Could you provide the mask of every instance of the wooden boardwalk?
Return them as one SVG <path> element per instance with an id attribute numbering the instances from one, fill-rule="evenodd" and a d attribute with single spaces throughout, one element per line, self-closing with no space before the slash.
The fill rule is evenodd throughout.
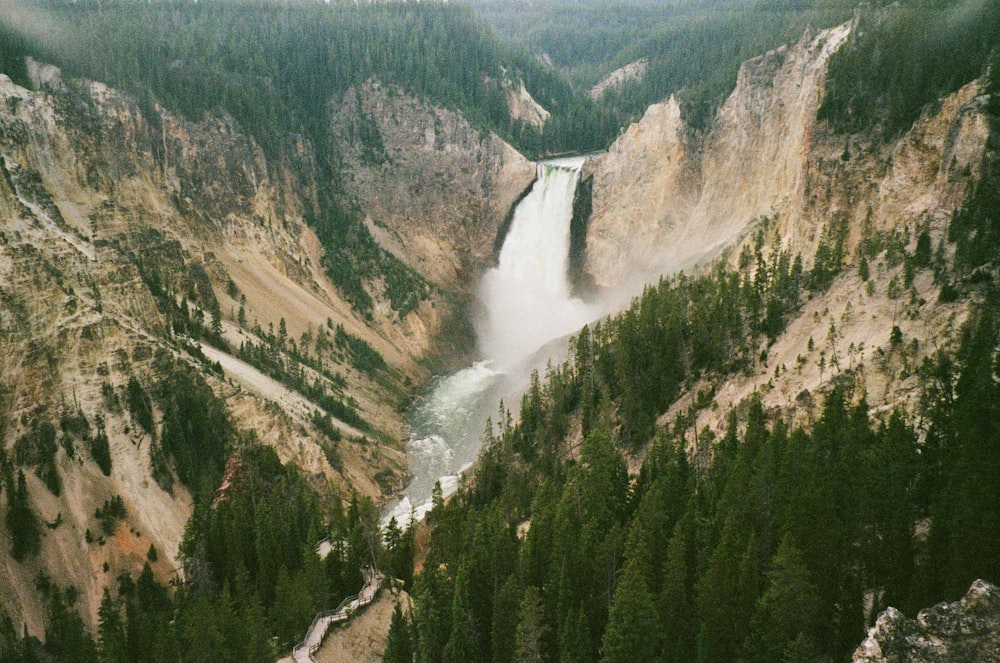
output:
<path id="1" fill-rule="evenodd" d="M 319 613 L 315 616 L 303 641 L 293 648 L 292 656 L 281 659 L 280 663 L 291 661 L 295 663 L 316 663 L 313 655 L 320 647 L 326 635 L 328 629 L 332 624 L 347 621 L 356 610 L 371 603 L 381 587 L 383 576 L 375 571 L 367 568 L 364 572 L 365 584 L 359 594 L 344 599 L 338 607 L 332 610 Z"/>

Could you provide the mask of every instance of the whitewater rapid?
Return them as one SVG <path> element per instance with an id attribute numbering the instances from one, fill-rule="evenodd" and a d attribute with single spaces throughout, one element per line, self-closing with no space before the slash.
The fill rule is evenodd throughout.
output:
<path id="1" fill-rule="evenodd" d="M 410 411 L 409 465 L 412 479 L 403 496 L 385 511 L 385 522 L 394 517 L 403 524 L 412 516 L 420 520 L 431 507 L 431 495 L 435 483 L 439 481 L 445 498 L 457 490 L 462 472 L 476 460 L 488 417 L 496 414 L 501 399 L 515 400 L 524 387 L 539 350 L 551 341 L 575 332 L 595 317 L 595 310 L 572 295 L 568 272 L 573 201 L 585 156 L 537 163 L 537 179 L 528 195 L 518 204 L 496 265 L 484 275 L 478 292 L 481 312 L 475 328 L 482 360 L 454 374 L 434 380 Z"/>

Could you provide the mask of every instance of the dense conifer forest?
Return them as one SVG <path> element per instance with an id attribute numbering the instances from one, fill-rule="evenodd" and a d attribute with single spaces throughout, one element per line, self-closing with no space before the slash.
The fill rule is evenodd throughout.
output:
<path id="1" fill-rule="evenodd" d="M 778 0 L 721 0 L 709 2 L 633 2 L 623 6 L 614 3 L 560 1 L 540 3 L 508 2 L 504 0 L 469 0 L 482 18 L 500 34 L 536 53 L 544 53 L 581 91 L 590 88 L 613 69 L 641 60 L 648 62 L 648 71 L 642 78 L 607 91 L 597 105 L 615 119 L 619 128 L 639 118 L 648 106 L 676 93 L 681 101 L 684 116 L 691 126 L 702 131 L 709 125 L 717 109 L 734 87 L 740 63 L 799 38 L 807 27 L 819 30 L 850 20 L 857 3 L 852 0 L 805 0 L 797 3 Z"/>
<path id="2" fill-rule="evenodd" d="M 806 291 L 827 288 L 828 278 L 802 272 L 784 255 L 741 272 L 722 269 L 698 278 L 677 277 L 648 290 L 623 314 L 579 332 L 571 359 L 532 381 L 515 422 L 503 408 L 488 429 L 475 478 L 450 501 L 429 514 L 433 534 L 424 570 L 415 580 L 414 643 L 418 661 L 791 661 L 848 659 L 878 612 L 890 604 L 910 613 L 935 601 L 960 597 L 975 578 L 1000 579 L 1000 472 L 996 454 L 1000 317 L 994 286 L 981 270 L 995 268 L 995 251 L 989 259 L 959 256 L 952 275 L 979 304 L 954 354 L 940 352 L 917 369 L 924 386 L 921 415 L 916 421 L 898 411 L 874 417 L 847 370 L 832 383 L 815 422 L 795 423 L 765 411 L 756 397 L 732 412 L 723 438 L 691 428 L 691 414 L 711 402 L 711 393 L 700 394 L 671 421 L 654 429 L 654 420 L 686 382 L 715 379 L 759 359 L 757 350 L 779 331 Z M 974 194 L 951 228 L 958 235 L 971 206 L 993 222 L 998 208 Z M 623 457 L 650 440 L 640 472 L 630 479 Z"/>
<path id="3" fill-rule="evenodd" d="M 282 465 L 273 449 L 235 431 L 223 403 L 196 374 L 176 365 L 152 391 L 165 416 L 161 440 L 154 440 L 157 452 L 172 463 L 180 480 L 196 496 L 195 511 L 186 528 L 180 552 L 184 570 L 168 588 L 157 582 L 148 563 L 136 578 L 124 573 L 104 590 L 97 633 L 88 633 L 79 615 L 77 589 L 58 586 L 41 573 L 35 587 L 49 602 L 45 633 L 18 633 L 9 619 L 0 620 L 0 661 L 147 662 L 222 660 L 272 662 L 299 640 L 314 614 L 362 588 L 362 568 L 377 566 L 405 579 L 412 568 L 411 535 L 392 528 L 384 533 L 379 530 L 377 510 L 369 500 L 353 498 L 345 506 L 320 498 L 293 467 Z M 5 489 L 16 495 L 6 518 L 18 559 L 37 553 L 41 524 L 25 500 L 24 472 L 0 456 Z M 100 524 L 88 544 L 100 547 L 126 514 L 120 498 L 108 502 L 94 515 Z M 141 385 L 130 383 L 127 398 L 138 419 L 149 396 Z M 316 543 L 329 536 L 331 550 L 323 559 L 317 554 Z M 148 562 L 157 560 L 156 548 L 149 548 Z"/>

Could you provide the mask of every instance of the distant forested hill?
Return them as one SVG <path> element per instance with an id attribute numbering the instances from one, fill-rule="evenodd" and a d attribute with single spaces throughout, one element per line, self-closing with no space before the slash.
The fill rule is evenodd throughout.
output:
<path id="1" fill-rule="evenodd" d="M 895 138 L 909 127 L 925 108 L 990 69 L 994 88 L 998 77 L 996 63 L 1000 61 L 1000 4 L 992 2 L 917 0 L 884 9 L 868 6 L 858 12 L 858 26 L 845 46 L 832 61 L 828 78 L 828 93 L 819 114 L 840 132 L 853 133 L 876 127 L 885 139 Z"/>
<path id="2" fill-rule="evenodd" d="M 169 108 L 192 117 L 222 107 L 253 132 L 262 145 L 273 154 L 285 133 L 321 131 L 325 105 L 331 96 L 374 77 L 461 112 L 477 125 L 495 131 L 528 152 L 596 148 L 594 140 L 580 135 L 535 137 L 525 144 L 520 134 L 524 128 L 510 119 L 503 91 L 503 82 L 523 79 L 536 100 L 558 116 L 583 116 L 587 101 L 576 96 L 561 76 L 544 67 L 519 49 L 507 47 L 476 21 L 467 7 L 436 3 L 374 5 L 213 1 L 148 3 L 45 0 L 23 0 L 6 11 L 0 59 L 3 69 L 24 82 L 19 56 L 25 53 L 60 66 L 68 75 L 98 80 L 141 95 L 150 95 Z"/>
<path id="3" fill-rule="evenodd" d="M 872 122 L 875 109 L 888 105 L 887 133 L 908 125 L 921 107 L 981 70 L 993 46 L 999 20 L 996 6 L 949 0 L 910 0 L 884 21 L 886 0 L 858 4 L 857 0 L 646 0 L 624 3 L 558 0 L 543 3 L 514 0 L 467 0 L 463 3 L 282 3 L 223 0 L 145 3 L 118 1 L 17 0 L 0 17 L 0 70 L 22 83 L 28 82 L 21 55 L 29 54 L 62 67 L 67 74 L 107 82 L 192 117 L 222 107 L 250 130 L 272 155 L 288 133 L 321 134 L 328 98 L 373 77 L 462 112 L 475 124 L 498 133 L 529 156 L 603 149 L 651 104 L 677 93 L 689 124 L 703 129 L 733 87 L 740 62 L 797 38 L 806 28 L 822 29 L 858 16 L 863 28 L 831 69 L 831 93 L 822 114 L 845 131 Z M 503 90 L 504 81 L 520 81 L 553 116 L 542 130 L 511 119 Z M 614 69 L 642 58 L 650 63 L 645 77 L 609 91 L 599 102 L 592 102 L 585 91 Z"/>
<path id="4" fill-rule="evenodd" d="M 513 0 L 468 0 L 482 18 L 502 36 L 521 44 L 535 54 L 546 57 L 576 85 L 587 89 L 616 68 L 644 58 L 650 63 L 647 76 L 606 94 L 598 106 L 622 125 L 642 114 L 646 107 L 676 92 L 682 98 L 686 119 L 697 128 L 706 126 L 725 97 L 732 91 L 740 63 L 798 38 L 808 26 L 822 30 L 850 19 L 858 3 L 854 0 L 693 0 L 689 2 L 651 0 L 623 3 L 560 0 L 544 3 L 530 3 Z"/>

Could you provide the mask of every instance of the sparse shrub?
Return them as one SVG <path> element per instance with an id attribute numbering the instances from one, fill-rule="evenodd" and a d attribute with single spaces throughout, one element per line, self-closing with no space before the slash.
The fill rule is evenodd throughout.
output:
<path id="1" fill-rule="evenodd" d="M 362 339 L 345 331 L 342 325 L 337 324 L 334 341 L 336 346 L 346 352 L 353 366 L 359 370 L 371 374 L 377 371 L 385 370 L 387 366 L 383 358 L 372 346 Z"/>
<path id="2" fill-rule="evenodd" d="M 30 427 L 15 443 L 14 448 L 16 461 L 21 465 L 33 467 L 37 475 L 54 495 L 58 496 L 61 492 L 61 482 L 55 462 L 56 453 L 59 447 L 56 428 L 44 415 L 39 407 L 30 416 Z"/>
<path id="3" fill-rule="evenodd" d="M 132 419 L 136 423 L 148 434 L 153 435 L 155 430 L 153 417 L 152 404 L 148 395 L 134 375 L 129 377 L 126 389 L 126 398 Z"/>
<path id="4" fill-rule="evenodd" d="M 957 301 L 959 297 L 959 292 L 952 282 L 946 282 L 941 287 L 939 294 L 938 301 L 941 303 L 951 303 Z"/>
<path id="5" fill-rule="evenodd" d="M 101 386 L 101 396 L 104 400 L 104 406 L 108 411 L 116 414 L 121 412 L 122 406 L 114 387 L 110 382 L 104 382 Z"/>
<path id="6" fill-rule="evenodd" d="M 901 330 L 898 325 L 893 325 L 890 336 L 890 342 L 891 346 L 896 347 L 901 345 L 903 341 L 903 335 Z"/>
<path id="7" fill-rule="evenodd" d="M 167 459 L 161 444 L 153 443 L 150 449 L 150 459 L 152 476 L 155 482 L 165 491 L 172 494 L 174 478 L 168 464 Z"/>

